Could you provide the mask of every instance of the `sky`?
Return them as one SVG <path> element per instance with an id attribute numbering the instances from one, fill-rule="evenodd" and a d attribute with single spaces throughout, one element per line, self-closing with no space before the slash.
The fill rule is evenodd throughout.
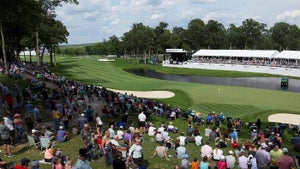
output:
<path id="1" fill-rule="evenodd" d="M 290 24 L 295 24 L 300 27 L 300 0 L 78 0 L 80 4 L 63 4 L 63 6 L 56 9 L 57 19 L 63 22 L 66 26 L 70 34 L 68 38 L 68 44 L 80 44 L 100 42 L 114 35 L 120 38 L 124 33 L 129 31 L 134 23 L 142 23 L 147 26 L 154 28 L 161 22 L 165 22 L 169 24 L 168 29 L 171 30 L 175 27 L 180 27 L 187 28 L 188 23 L 193 19 L 197 18 L 203 20 L 206 24 L 210 19 L 215 20 L 223 24 L 227 28 L 232 23 L 239 27 L 245 19 L 251 18 L 261 23 L 267 24 L 268 29 L 278 22 L 286 22 Z"/>

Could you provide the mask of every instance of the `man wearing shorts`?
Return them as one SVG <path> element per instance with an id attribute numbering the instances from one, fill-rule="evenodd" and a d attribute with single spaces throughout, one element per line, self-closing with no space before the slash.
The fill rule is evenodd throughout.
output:
<path id="1" fill-rule="evenodd" d="M 10 146 L 11 142 L 10 135 L 10 130 L 4 123 L 3 119 L 1 117 L 0 120 L 0 132 L 1 138 L 3 142 L 3 149 L 5 153 L 5 156 L 11 157 L 12 156 L 11 153 Z"/>
<path id="2" fill-rule="evenodd" d="M 141 132 L 142 130 L 144 135 L 145 134 L 146 128 L 145 129 L 146 125 L 146 116 L 143 111 L 138 115 L 139 124 L 140 130 Z"/>

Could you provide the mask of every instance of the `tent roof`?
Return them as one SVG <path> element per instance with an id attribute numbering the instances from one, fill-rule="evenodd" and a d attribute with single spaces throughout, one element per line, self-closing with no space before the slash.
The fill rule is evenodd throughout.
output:
<path id="1" fill-rule="evenodd" d="M 166 53 L 185 53 L 188 52 L 182 49 L 166 49 Z"/>
<path id="2" fill-rule="evenodd" d="M 229 57 L 243 57 L 260 58 L 272 58 L 279 53 L 277 50 L 215 50 L 201 49 L 192 55 L 193 57 L 196 56 L 210 56 Z"/>
<path id="3" fill-rule="evenodd" d="M 277 55 L 276 56 L 275 58 L 282 59 L 300 59 L 300 51 L 291 51 L 285 50 L 287 51 L 283 51 L 281 52 Z"/>

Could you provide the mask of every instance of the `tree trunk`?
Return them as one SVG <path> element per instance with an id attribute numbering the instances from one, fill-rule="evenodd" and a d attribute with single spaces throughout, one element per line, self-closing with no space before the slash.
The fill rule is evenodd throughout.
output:
<path id="1" fill-rule="evenodd" d="M 26 63 L 26 59 L 25 50 L 23 52 L 24 55 L 23 55 L 25 63 Z"/>
<path id="2" fill-rule="evenodd" d="M 145 49 L 144 54 L 144 64 L 147 64 L 147 54 Z"/>
<path id="3" fill-rule="evenodd" d="M 54 45 L 53 49 L 54 53 L 53 51 L 54 55 L 54 66 L 56 66 L 57 65 L 56 60 L 55 47 Z"/>
<path id="4" fill-rule="evenodd" d="M 8 68 L 6 55 L 5 50 L 5 42 L 4 35 L 2 27 L 2 23 L 0 21 L 0 27 L 2 42 L 2 47 L 3 57 L 5 68 L 5 74 L 8 75 Z"/>
<path id="5" fill-rule="evenodd" d="M 39 34 L 37 30 L 36 35 L 36 54 L 37 60 L 36 58 L 37 64 L 38 68 L 40 65 L 40 56 L 39 52 L 40 54 L 39 47 Z"/>
<path id="6" fill-rule="evenodd" d="M 30 65 L 32 62 L 32 60 L 31 49 L 29 51 L 30 61 Z"/>
<path id="7" fill-rule="evenodd" d="M 45 50 L 45 47 L 43 47 L 42 53 L 40 58 L 40 62 L 43 63 L 43 59 Z"/>
<path id="8" fill-rule="evenodd" d="M 53 54 L 52 56 L 53 45 L 51 45 L 50 50 L 50 56 L 49 54 L 50 60 L 50 65 L 53 66 Z"/>

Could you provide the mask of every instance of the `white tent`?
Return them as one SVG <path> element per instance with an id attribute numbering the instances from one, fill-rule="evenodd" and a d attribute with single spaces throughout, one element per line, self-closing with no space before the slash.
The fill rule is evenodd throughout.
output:
<path id="1" fill-rule="evenodd" d="M 191 55 L 194 57 L 230 57 L 249 58 L 266 58 L 271 59 L 275 57 L 279 52 L 276 50 L 216 50 L 202 49 Z"/>
<path id="2" fill-rule="evenodd" d="M 300 51 L 291 51 L 285 50 L 287 51 L 283 51 L 278 54 L 277 54 L 275 58 L 278 59 L 291 59 L 300 60 Z"/>

